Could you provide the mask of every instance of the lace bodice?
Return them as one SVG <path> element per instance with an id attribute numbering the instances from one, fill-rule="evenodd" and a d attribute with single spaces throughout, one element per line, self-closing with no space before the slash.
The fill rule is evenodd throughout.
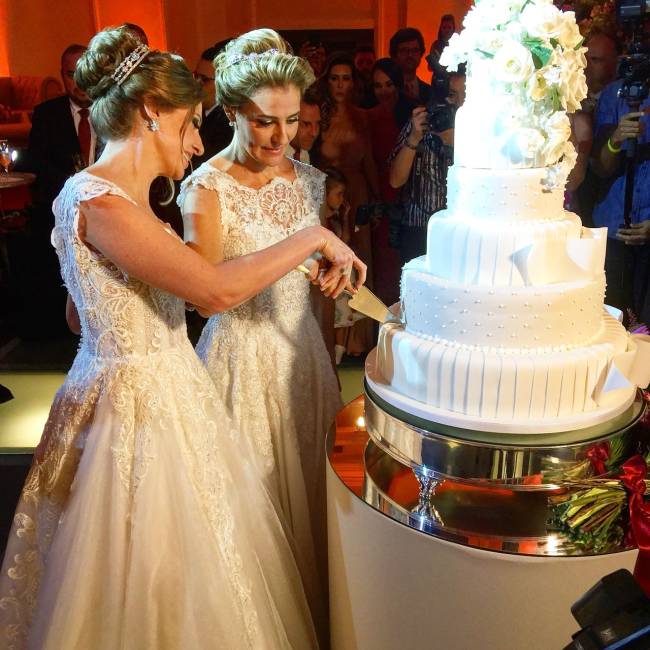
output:
<path id="1" fill-rule="evenodd" d="M 78 236 L 78 228 L 80 204 L 104 194 L 112 194 L 133 203 L 132 199 L 119 188 L 107 180 L 82 172 L 68 180 L 54 205 L 55 227 L 52 233 L 52 241 L 59 258 L 64 282 L 78 309 L 82 328 L 80 351 L 104 361 L 121 359 L 133 356 L 150 355 L 168 347 L 176 347 L 186 341 L 184 304 L 182 300 L 130 277 L 104 256 L 88 247 Z"/>
<path id="2" fill-rule="evenodd" d="M 181 208 L 188 186 L 198 186 L 218 192 L 221 213 L 224 259 L 230 259 L 258 251 L 282 240 L 303 228 L 320 224 L 319 210 L 324 198 L 325 174 L 308 165 L 293 160 L 296 177 L 293 183 L 279 176 L 257 190 L 240 184 L 232 176 L 207 163 L 198 168 L 184 183 L 178 200 Z M 296 316 L 310 308 L 309 295 L 309 284 L 301 274 L 292 272 L 244 304 L 224 314 L 222 320 L 237 318 L 260 322 L 285 321 L 288 316 L 297 321 Z"/>

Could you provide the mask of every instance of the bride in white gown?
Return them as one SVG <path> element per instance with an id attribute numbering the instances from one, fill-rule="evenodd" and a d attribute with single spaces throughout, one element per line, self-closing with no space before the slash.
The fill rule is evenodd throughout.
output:
<path id="1" fill-rule="evenodd" d="M 259 471 L 287 523 L 315 621 L 325 639 L 326 547 L 325 500 L 325 436 L 341 405 L 337 379 L 317 321 L 312 310 L 309 284 L 300 273 L 287 275 L 243 305 L 210 318 L 196 347 L 241 437 L 241 441 L 257 459 Z M 178 201 L 183 210 L 186 240 L 212 263 L 253 253 L 307 226 L 321 223 L 319 214 L 324 198 L 325 175 L 317 169 L 285 157 L 286 146 L 296 135 L 302 93 L 315 79 L 307 61 L 291 54 L 281 36 L 269 29 L 252 31 L 230 42 L 225 51 L 215 59 L 217 101 L 222 105 L 235 132 L 231 144 L 196 170 L 184 184 Z"/>
<path id="2" fill-rule="evenodd" d="M 297 567 L 274 506 L 243 451 L 211 381 L 187 339 L 184 317 L 186 300 L 207 314 L 236 306 L 274 282 L 318 249 L 332 262 L 320 288 L 338 294 L 352 265 L 365 270 L 348 248 L 320 227 L 305 229 L 259 253 L 214 266 L 186 247 L 148 208 L 148 186 L 158 174 L 181 178 L 191 156 L 203 152 L 198 132 L 201 118 L 200 90 L 181 58 L 144 47 L 123 29 L 98 33 L 78 65 L 76 79 L 94 101 L 91 114 L 95 130 L 108 143 L 98 163 L 69 180 L 55 203 L 56 223 L 52 238 L 60 259 L 63 278 L 76 306 L 82 332 L 79 352 L 63 387 L 58 392 L 16 511 L 0 578 L 0 648 L 47 650 L 177 649 L 312 648 L 317 645 Z"/>

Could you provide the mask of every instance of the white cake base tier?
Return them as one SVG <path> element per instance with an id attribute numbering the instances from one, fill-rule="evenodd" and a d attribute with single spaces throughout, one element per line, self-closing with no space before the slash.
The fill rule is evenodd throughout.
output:
<path id="1" fill-rule="evenodd" d="M 449 167 L 447 178 L 447 213 L 458 217 L 489 221 L 537 221 L 562 219 L 564 215 L 564 189 L 545 190 L 543 183 L 549 174 L 546 167 L 527 169 L 478 169 L 455 164 Z"/>
<path id="2" fill-rule="evenodd" d="M 408 263 L 403 269 L 401 294 L 407 331 L 431 342 L 441 339 L 457 346 L 481 346 L 511 349 L 515 352 L 545 348 L 544 353 L 551 347 L 561 351 L 589 343 L 603 332 L 604 273 L 596 280 L 561 283 L 539 287 L 496 287 L 468 286 L 439 278 L 426 272 L 426 263 L 424 255 Z"/>
<path id="3" fill-rule="evenodd" d="M 580 219 L 576 214 L 566 212 L 561 219 L 537 221 L 489 221 L 479 217 L 461 217 L 447 210 L 443 210 L 431 217 L 428 226 L 426 269 L 435 276 L 455 282 L 474 285 L 495 286 L 523 286 L 525 281 L 512 259 L 513 254 L 533 244 L 559 240 L 564 241 L 581 238 L 582 230 Z"/>
<path id="4" fill-rule="evenodd" d="M 495 350 L 479 349 L 467 350 L 422 339 L 406 332 L 401 325 L 387 324 L 381 326 L 378 347 L 369 358 L 367 377 L 371 387 L 380 397 L 395 407 L 427 420 L 456 427 L 486 431 L 529 433 L 545 433 L 575 430 L 600 424 L 622 413 L 634 401 L 636 387 L 629 386 L 609 392 L 600 407 L 592 396 L 602 384 L 613 357 L 628 350 L 628 334 L 614 318 L 605 315 L 603 332 L 591 345 L 568 351 L 539 354 L 504 355 Z"/>

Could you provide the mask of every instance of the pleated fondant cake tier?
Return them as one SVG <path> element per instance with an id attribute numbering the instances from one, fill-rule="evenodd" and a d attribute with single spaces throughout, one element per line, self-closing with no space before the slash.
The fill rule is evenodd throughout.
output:
<path id="1" fill-rule="evenodd" d="M 467 61 L 467 100 L 456 116 L 454 164 L 448 171 L 448 207 L 429 219 L 426 255 L 409 262 L 402 271 L 402 325 L 385 324 L 380 331 L 375 367 L 383 383 L 383 395 L 401 396 L 422 405 L 417 413 L 452 414 L 455 426 L 476 426 L 478 420 L 499 431 L 545 431 L 592 426 L 626 409 L 633 400 L 638 386 L 650 382 L 650 338 L 631 335 L 604 309 L 606 229 L 584 229 L 577 215 L 563 210 L 565 180 L 575 160 L 567 112 L 576 110 L 585 95 L 584 52 L 572 12 L 559 12 L 550 0 L 478 0 L 465 19 L 463 32 L 453 37 L 440 62 L 451 67 Z"/>

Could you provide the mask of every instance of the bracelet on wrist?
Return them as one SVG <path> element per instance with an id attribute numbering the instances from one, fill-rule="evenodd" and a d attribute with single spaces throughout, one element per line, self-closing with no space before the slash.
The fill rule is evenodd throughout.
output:
<path id="1" fill-rule="evenodd" d="M 607 147 L 610 152 L 614 154 L 620 153 L 622 149 L 621 147 L 616 147 L 612 144 L 611 139 L 610 137 L 607 141 Z"/>
<path id="2" fill-rule="evenodd" d="M 404 146 L 415 151 L 415 149 L 416 151 L 418 147 L 417 143 L 416 146 L 409 142 L 408 137 L 404 142 Z"/>

